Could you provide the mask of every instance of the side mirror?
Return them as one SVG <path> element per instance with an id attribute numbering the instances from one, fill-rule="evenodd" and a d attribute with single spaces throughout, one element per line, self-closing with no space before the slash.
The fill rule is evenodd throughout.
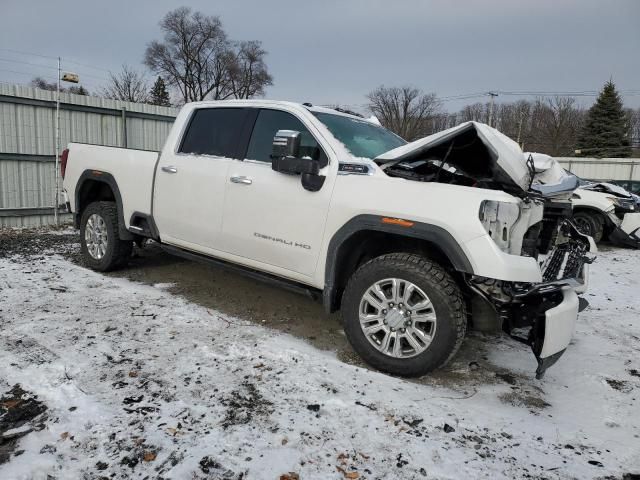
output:
<path id="1" fill-rule="evenodd" d="M 282 173 L 293 175 L 301 174 L 301 182 L 304 189 L 313 192 L 320 190 L 326 177 L 318 175 L 319 169 L 319 163 L 318 159 L 319 149 L 317 148 L 311 154 L 314 158 L 305 153 L 301 152 L 301 136 L 300 132 L 291 130 L 278 130 L 274 138 L 272 145 L 272 170 Z"/>
<path id="2" fill-rule="evenodd" d="M 309 157 L 300 158 L 300 132 L 291 130 L 279 130 L 274 137 L 272 147 L 272 169 L 280 173 L 317 175 L 319 169 L 317 161 Z"/>
<path id="3" fill-rule="evenodd" d="M 273 140 L 272 147 L 272 158 L 285 157 L 299 157 L 301 138 L 300 132 L 292 130 L 278 130 Z"/>

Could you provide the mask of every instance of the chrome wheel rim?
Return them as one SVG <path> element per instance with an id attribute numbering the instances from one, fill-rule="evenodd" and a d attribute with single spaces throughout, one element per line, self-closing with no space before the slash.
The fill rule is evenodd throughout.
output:
<path id="1" fill-rule="evenodd" d="M 431 343 L 435 334 L 437 321 L 435 310 L 429 298 L 423 290 L 411 282 L 396 278 L 388 278 L 375 283 L 366 290 L 360 302 L 359 309 L 359 319 L 361 328 L 365 336 L 372 346 L 385 355 L 395 358 L 409 358 L 418 355 L 426 350 Z"/>
<path id="2" fill-rule="evenodd" d="M 97 214 L 91 214 L 88 219 L 85 228 L 85 241 L 89 255 L 94 259 L 101 260 L 105 255 L 108 243 L 108 240 L 106 224 L 103 218 Z"/>

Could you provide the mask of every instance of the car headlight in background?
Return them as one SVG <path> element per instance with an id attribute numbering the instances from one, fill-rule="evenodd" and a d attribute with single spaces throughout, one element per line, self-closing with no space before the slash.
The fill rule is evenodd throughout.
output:
<path id="1" fill-rule="evenodd" d="M 607 199 L 611 200 L 615 206 L 619 209 L 630 211 L 635 211 L 635 206 L 636 208 L 635 202 L 633 198 L 623 198 L 612 196 L 608 196 Z"/>
<path id="2" fill-rule="evenodd" d="M 502 251 L 508 252 L 511 240 L 511 232 L 513 227 L 520 217 L 521 212 L 521 208 L 519 203 L 486 200 L 481 203 L 479 214 L 479 218 L 485 229 L 490 236 Z"/>

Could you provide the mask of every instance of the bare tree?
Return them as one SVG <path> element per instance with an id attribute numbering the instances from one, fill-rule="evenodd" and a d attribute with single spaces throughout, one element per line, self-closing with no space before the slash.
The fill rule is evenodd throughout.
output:
<path id="1" fill-rule="evenodd" d="M 474 121 L 479 122 L 488 123 L 489 112 L 488 105 L 478 102 L 473 104 L 464 106 L 459 113 L 459 121 L 461 122 Z"/>
<path id="2" fill-rule="evenodd" d="M 533 104 L 529 129 L 527 135 L 528 149 L 543 152 L 553 156 L 562 156 L 573 155 L 577 144 L 578 137 L 584 118 L 584 111 L 576 107 L 575 98 L 557 96 L 552 98 L 540 98 Z"/>
<path id="3" fill-rule="evenodd" d="M 149 89 L 143 74 L 134 70 L 126 65 L 123 65 L 122 71 L 118 74 L 110 73 L 109 85 L 103 91 L 103 95 L 107 98 L 132 102 L 144 103 L 148 101 L 149 97 L 148 93 Z"/>
<path id="4" fill-rule="evenodd" d="M 268 72 L 264 59 L 266 52 L 258 41 L 242 42 L 235 44 L 229 40 L 223 28 L 220 18 L 216 16 L 207 16 L 199 12 L 192 12 L 188 7 L 181 7 L 166 14 L 160 23 L 164 36 L 163 41 L 153 41 L 147 46 L 144 63 L 153 71 L 164 78 L 172 86 L 178 89 L 184 102 L 197 101 L 207 98 L 224 99 L 232 97 L 247 98 L 264 93 L 265 87 L 272 84 L 272 77 Z"/>
<path id="5" fill-rule="evenodd" d="M 526 150 L 539 152 L 557 156 L 572 155 L 577 145 L 577 139 L 584 117 L 584 111 L 576 105 L 575 99 L 568 97 L 542 97 L 533 102 L 522 100 L 511 103 L 503 103 L 496 105 L 494 110 L 495 114 L 494 119 L 496 128 L 506 135 L 515 140 Z M 476 103 L 462 108 L 457 115 L 457 122 L 472 121 L 486 122 L 488 117 L 488 104 Z"/>
<path id="6" fill-rule="evenodd" d="M 441 105 L 434 93 L 426 94 L 416 88 L 407 86 L 401 87 L 389 87 L 381 86 L 367 95 L 369 102 L 368 108 L 380 121 L 383 126 L 410 141 L 429 134 L 433 128 L 432 120 L 440 111 Z"/>
<path id="7" fill-rule="evenodd" d="M 496 128 L 522 145 L 527 129 L 528 121 L 531 114 L 531 106 L 530 102 L 523 100 L 512 103 L 502 103 L 497 106 L 496 111 L 496 120 L 495 124 Z"/>
<path id="8" fill-rule="evenodd" d="M 627 114 L 629 121 L 630 126 L 629 129 L 630 141 L 633 151 L 632 156 L 636 157 L 636 156 L 640 155 L 640 108 L 634 110 L 632 109 L 627 109 Z"/>
<path id="9" fill-rule="evenodd" d="M 264 58 L 267 53 L 262 47 L 261 42 L 257 41 L 246 41 L 238 43 L 234 61 L 230 71 L 231 87 L 235 98 L 243 98 L 247 99 L 257 95 L 264 95 L 265 87 L 273 84 L 273 78 L 268 72 Z"/>

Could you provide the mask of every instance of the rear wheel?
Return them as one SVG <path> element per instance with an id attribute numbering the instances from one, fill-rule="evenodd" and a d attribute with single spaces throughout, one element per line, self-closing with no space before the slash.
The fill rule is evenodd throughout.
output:
<path id="1" fill-rule="evenodd" d="M 584 234 L 593 237 L 595 244 L 602 240 L 604 232 L 604 220 L 601 215 L 595 213 L 580 211 L 573 214 L 573 221 L 579 231 Z"/>
<path id="2" fill-rule="evenodd" d="M 101 201 L 89 204 L 82 214 L 80 225 L 81 249 L 85 263 L 91 268 L 98 271 L 109 271 L 125 265 L 131 255 L 133 245 L 132 241 L 124 241 L 119 238 L 117 208 L 114 202 Z"/>
<path id="3" fill-rule="evenodd" d="M 461 293 L 455 282 L 441 266 L 420 256 L 408 254 L 389 254 L 374 259 L 360 267 L 352 277 L 345 290 L 342 305 L 345 332 L 355 351 L 370 365 L 388 373 L 404 376 L 417 376 L 425 374 L 445 364 L 459 349 L 466 331 L 466 316 Z"/>

